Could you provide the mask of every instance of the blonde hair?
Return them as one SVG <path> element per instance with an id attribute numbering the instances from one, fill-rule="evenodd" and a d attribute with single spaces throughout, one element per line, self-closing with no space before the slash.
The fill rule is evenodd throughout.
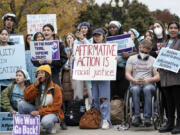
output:
<path id="1" fill-rule="evenodd" d="M 141 47 L 145 48 L 149 50 L 151 50 L 153 46 L 152 47 L 152 42 L 148 40 L 145 39 L 141 41 L 140 46 Z"/>

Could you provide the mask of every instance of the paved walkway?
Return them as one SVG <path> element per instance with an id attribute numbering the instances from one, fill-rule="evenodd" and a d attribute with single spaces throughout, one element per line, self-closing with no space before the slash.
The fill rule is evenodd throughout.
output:
<path id="1" fill-rule="evenodd" d="M 144 127 L 135 128 L 133 127 L 128 130 L 124 131 L 118 131 L 115 129 L 113 127 L 107 130 L 98 129 L 94 130 L 87 130 L 79 129 L 79 127 L 68 127 L 68 130 L 58 130 L 56 134 L 53 135 L 171 135 L 171 133 L 159 133 L 159 132 L 154 130 L 153 127 L 146 128 Z M 0 135 L 11 135 L 10 133 L 4 134 L 6 133 L 0 133 Z M 46 133 L 41 132 L 41 135 L 46 135 Z"/>

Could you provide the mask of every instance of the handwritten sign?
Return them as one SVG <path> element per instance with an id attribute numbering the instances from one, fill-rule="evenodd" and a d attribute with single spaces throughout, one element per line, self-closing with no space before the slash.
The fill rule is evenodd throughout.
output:
<path id="1" fill-rule="evenodd" d="M 75 57 L 73 73 L 73 79 L 78 80 L 115 80 L 116 78 L 116 72 L 117 62 L 116 58 L 117 54 L 117 44 L 107 44 L 103 43 L 105 44 L 87 44 L 75 45 L 74 51 Z"/>
<path id="2" fill-rule="evenodd" d="M 16 77 L 16 71 L 22 69 L 26 69 L 25 58 L 25 54 L 24 45 L 13 45 L 9 46 L 1 46 L 0 49 L 0 80 L 14 78 Z"/>
<path id="3" fill-rule="evenodd" d="M 179 71 L 180 67 L 180 51 L 175 50 L 167 48 L 162 48 L 158 56 L 155 61 L 155 62 L 153 66 L 159 68 L 165 69 L 176 73 Z"/>
<path id="4" fill-rule="evenodd" d="M 9 37 L 8 42 L 12 43 L 14 45 L 24 45 L 24 38 L 23 34 L 10 34 Z"/>
<path id="5" fill-rule="evenodd" d="M 31 58 L 33 61 L 42 59 L 46 59 L 59 60 L 60 58 L 59 46 L 59 42 L 58 40 L 55 40 L 51 41 L 37 41 L 33 42 L 33 41 L 30 42 Z"/>
<path id="6" fill-rule="evenodd" d="M 0 112 L 0 132 L 11 132 L 13 129 L 13 117 L 11 113 L 7 112 Z"/>
<path id="7" fill-rule="evenodd" d="M 107 43 L 117 43 L 118 45 L 118 53 L 127 52 L 132 52 L 133 50 L 134 44 L 131 38 L 131 35 L 129 34 L 125 34 L 123 35 L 113 36 L 107 37 Z"/>
<path id="8" fill-rule="evenodd" d="M 13 134 L 11 135 L 39 135 L 40 133 L 40 118 L 39 114 L 38 116 L 25 115 L 15 114 L 13 117 Z"/>
<path id="9" fill-rule="evenodd" d="M 30 15 L 27 15 L 27 28 L 28 34 L 33 34 L 37 32 L 42 32 L 42 29 L 45 24 L 50 24 L 54 27 L 55 33 L 57 33 L 57 29 L 56 18 L 56 14 L 34 14 Z"/>

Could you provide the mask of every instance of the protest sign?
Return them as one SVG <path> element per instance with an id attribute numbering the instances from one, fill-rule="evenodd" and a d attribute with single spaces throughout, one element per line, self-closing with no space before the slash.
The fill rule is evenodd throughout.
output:
<path id="1" fill-rule="evenodd" d="M 31 57 L 31 53 L 28 49 L 27 51 L 25 51 L 26 65 L 27 73 L 28 71 L 31 80 L 30 80 L 32 84 L 35 80 L 35 79 L 37 67 L 36 67 L 32 64 Z"/>
<path id="2" fill-rule="evenodd" d="M 32 41 L 30 42 L 31 58 L 33 61 L 42 59 L 46 59 L 59 60 L 60 58 L 59 46 L 59 42 L 58 40 L 55 40 L 51 41 Z"/>
<path id="3" fill-rule="evenodd" d="M 131 35 L 129 34 L 123 34 L 125 35 L 120 35 L 107 37 L 107 43 L 117 43 L 118 45 L 118 53 L 127 52 L 132 52 L 133 50 L 134 44 L 131 38 Z"/>
<path id="4" fill-rule="evenodd" d="M 38 114 L 37 116 L 25 115 L 24 115 L 17 114 L 13 115 L 13 134 L 11 135 L 39 135 L 40 133 L 40 117 Z"/>
<path id="5" fill-rule="evenodd" d="M 73 73 L 73 79 L 78 80 L 115 80 L 116 78 L 116 72 L 117 62 L 116 58 L 117 54 L 117 44 L 107 44 L 103 43 L 105 44 L 85 44 L 75 45 L 74 48 L 74 57 L 75 57 Z"/>
<path id="6" fill-rule="evenodd" d="M 167 48 L 162 48 L 158 56 L 155 61 L 153 66 L 159 68 L 165 69 L 176 73 L 179 71 L 180 67 L 180 51 L 175 50 Z"/>
<path id="7" fill-rule="evenodd" d="M 10 44 L 17 45 L 24 45 L 24 38 L 23 34 L 10 34 L 9 37 L 8 42 L 10 42 Z"/>
<path id="8" fill-rule="evenodd" d="M 0 132 L 11 132 L 13 129 L 13 117 L 11 113 L 7 112 L 0 112 Z"/>
<path id="9" fill-rule="evenodd" d="M 42 32 L 42 29 L 45 24 L 50 24 L 54 27 L 55 33 L 57 33 L 57 29 L 56 18 L 56 14 L 34 14 L 30 15 L 27 15 L 27 28 L 28 34 L 33 34 L 37 32 Z"/>
<path id="10" fill-rule="evenodd" d="M 16 77 L 16 71 L 21 69 L 25 69 L 26 71 L 25 56 L 25 52 L 24 45 L 11 45 L 9 46 L 1 46 L 0 49 L 0 80 L 14 78 Z"/>

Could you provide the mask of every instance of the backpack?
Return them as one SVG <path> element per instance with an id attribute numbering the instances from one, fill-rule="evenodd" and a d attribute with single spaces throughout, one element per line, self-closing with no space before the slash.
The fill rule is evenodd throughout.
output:
<path id="1" fill-rule="evenodd" d="M 91 109 L 89 110 L 82 116 L 80 120 L 79 127 L 82 129 L 98 129 L 100 125 L 101 121 L 101 119 L 100 112 L 96 109 Z"/>
<path id="2" fill-rule="evenodd" d="M 111 123 L 114 125 L 121 124 L 123 122 L 124 118 L 124 108 L 123 104 L 124 106 L 123 100 L 119 99 L 115 99 L 111 100 L 110 104 L 111 108 L 110 112 L 111 116 Z"/>
<path id="3" fill-rule="evenodd" d="M 72 126 L 78 126 L 79 124 L 79 122 L 82 116 L 85 112 L 85 104 L 84 100 L 72 100 L 71 102 L 70 100 L 67 106 L 67 108 L 65 112 L 65 121 L 67 125 Z"/>

